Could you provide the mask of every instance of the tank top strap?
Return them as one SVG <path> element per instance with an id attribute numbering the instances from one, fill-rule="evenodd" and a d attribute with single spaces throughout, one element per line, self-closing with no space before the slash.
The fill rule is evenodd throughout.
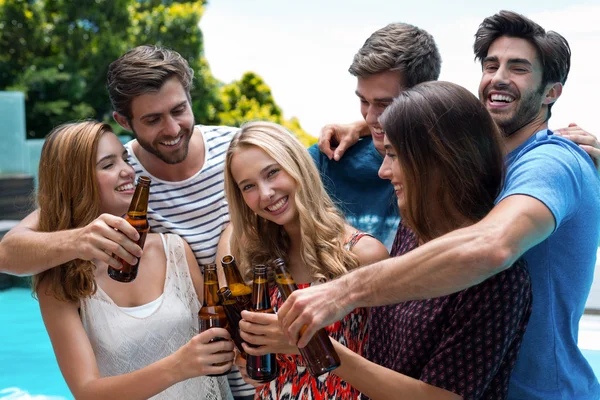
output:
<path id="1" fill-rule="evenodd" d="M 159 233 L 159 235 L 161 239 L 163 246 L 164 251 L 167 258 L 168 261 L 168 255 L 169 255 L 167 243 L 165 236 L 163 233 Z"/>
<path id="2" fill-rule="evenodd" d="M 344 248 L 347 250 L 351 250 L 362 237 L 366 236 L 373 237 L 371 234 L 357 230 L 351 234 L 349 238 L 345 241 Z"/>

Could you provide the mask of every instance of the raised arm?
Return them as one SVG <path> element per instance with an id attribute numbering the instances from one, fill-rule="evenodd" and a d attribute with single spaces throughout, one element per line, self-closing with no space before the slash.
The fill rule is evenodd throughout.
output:
<path id="1" fill-rule="evenodd" d="M 120 268 L 120 264 L 112 255 L 113 253 L 131 263 L 137 262 L 134 256 L 141 256 L 141 250 L 134 241 L 139 237 L 136 230 L 122 218 L 107 214 L 103 214 L 88 225 L 82 228 L 50 232 L 38 232 L 39 209 L 27 216 L 6 234 L 0 242 L 0 272 L 18 275 L 29 275 L 36 274 L 74 259 L 99 260 L 109 264 L 114 267 Z"/>
<path id="2" fill-rule="evenodd" d="M 161 392 L 176 383 L 189 378 L 202 375 L 223 373 L 230 368 L 233 355 L 231 341 L 209 342 L 216 337 L 230 338 L 226 329 L 214 328 L 194 337 L 173 354 L 146 367 L 123 375 L 101 378 L 96 362 L 94 353 L 78 313 L 78 304 L 63 302 L 46 293 L 43 283 L 39 296 L 40 306 L 45 325 L 51 340 L 58 363 L 64 378 L 75 398 L 80 399 L 147 399 Z M 217 367 L 211 364 L 226 362 L 225 365 Z"/>
<path id="3" fill-rule="evenodd" d="M 402 256 L 388 259 L 359 269 L 333 281 L 293 293 L 278 312 L 279 320 L 291 341 L 302 348 L 317 330 L 340 319 L 356 307 L 373 306 L 397 303 L 410 300 L 432 298 L 453 293 L 474 285 L 507 268 L 526 251 L 548 237 L 555 228 L 554 216 L 543 203 L 529 196 L 515 195 L 503 200 L 480 222 L 469 227 L 454 231 L 430 242 Z M 305 324 L 308 329 L 298 342 L 298 333 Z"/>
<path id="4" fill-rule="evenodd" d="M 346 150 L 356 144 L 360 137 L 365 137 L 370 135 L 368 127 L 364 119 L 356 122 L 347 124 L 333 124 L 327 125 L 321 129 L 318 144 L 319 149 L 331 160 L 332 158 L 337 161 L 341 159 Z"/>

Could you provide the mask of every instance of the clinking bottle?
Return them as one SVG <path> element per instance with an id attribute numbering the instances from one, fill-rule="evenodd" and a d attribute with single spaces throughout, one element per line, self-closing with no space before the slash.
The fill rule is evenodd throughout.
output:
<path id="1" fill-rule="evenodd" d="M 263 265 L 256 265 L 254 268 L 254 275 L 251 306 L 251 311 L 263 313 L 274 313 L 270 301 L 270 295 L 269 284 L 267 274 L 267 267 Z M 248 355 L 246 366 L 248 376 L 252 379 L 262 383 L 266 383 L 276 378 L 278 374 L 278 366 L 276 354 L 268 354 L 261 356 L 256 356 Z"/>
<path id="2" fill-rule="evenodd" d="M 232 255 L 226 255 L 221 259 L 221 263 L 227 281 L 227 285 L 235 299 L 236 299 L 242 308 L 247 310 L 249 309 L 252 296 L 252 289 L 246 284 L 242 278 L 234 258 Z"/>
<path id="3" fill-rule="evenodd" d="M 139 238 L 137 242 L 139 247 L 143 248 L 149 228 L 149 224 L 147 218 L 147 212 L 150 188 L 151 179 L 145 176 L 140 176 L 137 180 L 136 188 L 127 213 L 124 218 L 128 222 L 139 232 Z M 132 282 L 137 276 L 140 259 L 138 258 L 136 263 L 132 265 L 117 257 L 121 261 L 122 269 L 118 269 L 108 266 L 108 275 L 113 279 L 120 282 Z"/>
<path id="4" fill-rule="evenodd" d="M 218 296 L 218 278 L 215 264 L 206 264 L 204 267 L 204 290 L 203 303 L 198 315 L 199 321 L 199 329 L 201 333 L 211 328 L 218 327 L 226 329 L 229 329 L 227 317 L 223 308 L 219 303 Z M 216 341 L 225 340 L 224 338 L 216 337 L 210 341 Z M 228 374 L 229 371 L 215 375 L 208 375 L 211 376 L 219 376 Z M 218 366 L 225 365 L 224 364 L 214 364 Z"/>
<path id="5" fill-rule="evenodd" d="M 241 344 L 244 342 L 240 334 L 239 323 L 242 318 L 241 313 L 244 309 L 234 296 L 228 287 L 219 288 L 218 294 L 220 302 L 223 307 L 229 323 L 229 331 L 234 342 L 242 358 L 246 360 L 247 356 Z"/>
<path id="6" fill-rule="evenodd" d="M 333 346 L 325 329 L 319 329 L 304 348 L 299 349 L 309 371 L 312 376 L 317 377 L 325 373 L 333 370 L 340 366 L 340 359 Z M 298 289 L 296 284 L 288 270 L 283 259 L 279 258 L 272 263 L 274 269 L 276 284 L 285 302 L 292 292 Z M 304 328 L 300 332 L 301 336 L 305 329 Z"/>

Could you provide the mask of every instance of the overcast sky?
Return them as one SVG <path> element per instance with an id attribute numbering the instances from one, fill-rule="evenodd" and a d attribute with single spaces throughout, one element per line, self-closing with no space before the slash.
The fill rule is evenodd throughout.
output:
<path id="1" fill-rule="evenodd" d="M 282 108 L 286 118 L 297 116 L 306 131 L 316 135 L 324 124 L 335 122 L 349 122 L 360 118 L 359 103 L 354 93 L 356 81 L 347 71 L 354 55 L 371 33 L 391 22 L 407 22 L 425 29 L 434 36 L 443 59 L 441 79 L 460 84 L 476 94 L 481 73 L 480 66 L 474 62 L 472 50 L 473 36 L 480 22 L 501 9 L 486 2 L 466 0 L 461 3 L 429 0 L 415 2 L 382 0 L 308 0 L 298 1 L 276 0 L 211 0 L 200 23 L 205 37 L 205 52 L 215 77 L 225 82 L 239 79 L 245 71 L 257 71 L 271 88 L 276 101 Z M 572 51 L 572 68 L 562 95 L 554 107 L 550 126 L 556 128 L 574 122 L 600 136 L 600 125 L 594 113 L 599 113 L 595 99 L 600 89 L 598 80 L 600 65 L 600 1 L 575 2 L 570 5 L 563 1 L 547 0 L 503 1 L 503 8 L 519 12 L 533 19 L 545 28 L 559 32 L 569 41 Z"/>

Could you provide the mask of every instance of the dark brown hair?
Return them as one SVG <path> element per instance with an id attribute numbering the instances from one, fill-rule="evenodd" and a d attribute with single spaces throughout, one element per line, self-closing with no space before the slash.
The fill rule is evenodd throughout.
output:
<path id="1" fill-rule="evenodd" d="M 543 70 L 542 85 L 559 82 L 565 85 L 570 69 L 571 50 L 567 40 L 561 35 L 553 31 L 545 31 L 541 26 L 524 16 L 514 12 L 505 10 L 485 19 L 480 25 L 475 35 L 474 51 L 476 59 L 482 63 L 487 56 L 489 48 L 495 40 L 503 36 L 525 39 L 535 47 Z M 550 110 L 553 104 L 548 104 L 548 120 L 551 115 Z"/>
<path id="2" fill-rule="evenodd" d="M 474 222 L 483 218 L 493 207 L 503 183 L 504 169 L 500 132 L 487 110 L 475 96 L 460 86 L 447 82 L 432 81 L 420 84 L 401 93 L 379 118 L 388 139 L 395 151 L 404 175 L 404 188 L 406 207 L 400 211 L 404 221 L 417 235 L 420 240 L 428 241 L 460 227 L 467 222 Z"/>
<path id="3" fill-rule="evenodd" d="M 367 77 L 378 73 L 390 71 L 400 71 L 403 75 L 403 79 L 405 87 L 411 87 L 419 83 L 438 79 L 441 68 L 441 58 L 435 42 L 432 36 L 424 30 L 409 24 L 401 23 L 393 23 L 374 32 L 365 42 L 356 54 L 348 71 L 354 76 L 361 77 Z"/>
<path id="4" fill-rule="evenodd" d="M 175 51 L 151 45 L 143 45 L 130 50 L 115 61 L 110 64 L 107 76 L 107 87 L 110 100 L 115 111 L 130 120 L 132 118 L 131 111 L 131 102 L 136 97 L 151 92 L 157 92 L 167 80 L 174 76 L 179 79 L 190 101 L 190 93 L 194 72 L 190 67 L 188 63 L 180 54 Z"/>

